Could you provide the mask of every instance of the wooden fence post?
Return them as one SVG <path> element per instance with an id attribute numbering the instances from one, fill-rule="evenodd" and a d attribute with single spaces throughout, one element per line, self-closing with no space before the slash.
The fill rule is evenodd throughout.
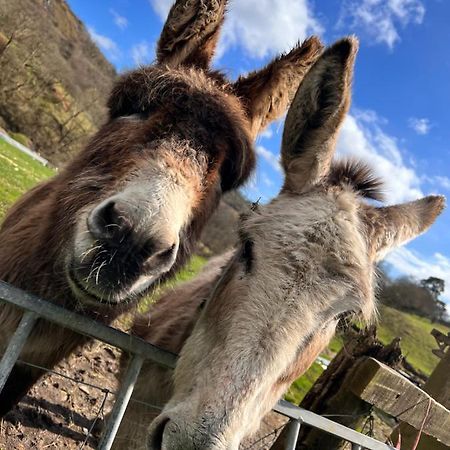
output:
<path id="1" fill-rule="evenodd" d="M 433 329 L 431 333 L 435 338 L 438 344 L 439 348 L 432 352 L 441 359 L 425 384 L 423 390 L 437 401 L 448 409 L 450 408 L 450 332 L 447 336 L 435 329 Z M 394 443 L 398 438 L 398 433 L 401 432 L 402 448 L 412 448 L 419 432 L 404 422 L 400 424 L 399 429 L 394 430 L 392 437 Z M 439 442 L 434 438 L 427 435 L 422 435 L 416 450 L 448 450 L 449 447 Z"/>
<path id="2" fill-rule="evenodd" d="M 350 372 L 354 369 L 356 361 L 364 356 L 371 356 L 389 365 L 395 365 L 401 360 L 401 351 L 399 345 L 399 340 L 394 340 L 390 345 L 385 347 L 377 340 L 375 327 L 364 331 L 353 332 L 350 340 L 332 361 L 307 394 L 299 406 L 321 415 L 330 415 L 330 419 L 353 429 L 359 428 L 370 413 L 370 406 L 352 394 L 348 388 L 352 381 L 348 379 Z M 309 427 L 303 426 L 300 431 L 297 450 L 312 449 L 335 449 L 342 448 L 348 444 L 340 439 Z M 285 436 L 284 429 L 273 448 L 277 448 L 278 443 L 284 442 Z M 332 416 L 336 412 L 340 416 Z"/>

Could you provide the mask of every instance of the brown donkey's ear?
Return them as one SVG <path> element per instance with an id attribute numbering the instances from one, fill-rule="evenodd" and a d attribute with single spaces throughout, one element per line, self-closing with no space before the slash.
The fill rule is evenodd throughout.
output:
<path id="1" fill-rule="evenodd" d="M 426 231 L 434 222 L 445 206 L 445 198 L 442 196 L 429 196 L 418 200 L 403 204 L 379 208 L 375 208 L 367 206 L 363 216 L 368 232 L 368 238 L 374 259 L 379 261 L 390 250 L 405 243 Z"/>
<path id="2" fill-rule="evenodd" d="M 323 47 L 319 39 L 313 36 L 297 46 L 288 53 L 280 56 L 269 64 L 263 69 L 252 72 L 245 76 L 239 77 L 234 84 L 235 91 L 245 105 L 251 122 L 251 129 L 253 138 L 272 121 L 282 116 L 285 112 L 293 98 L 299 84 L 312 64 L 316 61 Z"/>
<path id="3" fill-rule="evenodd" d="M 207 68 L 213 56 L 219 35 L 220 28 L 223 23 L 227 0 L 177 0 L 170 10 L 157 45 L 157 59 L 159 63 L 172 66 L 185 65 L 190 65 L 202 68 Z"/>
<path id="4" fill-rule="evenodd" d="M 306 75 L 297 92 L 287 115 L 283 134 L 281 155 L 282 163 L 286 173 L 285 188 L 295 191 L 301 191 L 304 187 L 315 183 L 328 174 L 335 147 L 335 142 L 338 130 L 350 105 L 351 87 L 354 61 L 358 46 L 358 41 L 352 37 L 340 40 L 325 50 Z"/>

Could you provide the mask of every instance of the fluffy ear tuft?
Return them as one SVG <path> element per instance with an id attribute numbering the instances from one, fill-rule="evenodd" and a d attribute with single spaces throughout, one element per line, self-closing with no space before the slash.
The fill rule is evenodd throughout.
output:
<path id="1" fill-rule="evenodd" d="M 328 174 L 334 150 L 338 130 L 348 110 L 350 103 L 353 68 L 355 57 L 358 47 L 358 41 L 353 37 L 348 37 L 337 42 L 325 50 L 306 75 L 297 92 L 288 113 L 283 134 L 282 149 L 282 163 L 286 173 L 286 188 L 300 191 L 305 185 L 315 183 Z"/>
<path id="2" fill-rule="evenodd" d="M 374 174 L 371 168 L 363 162 L 351 159 L 347 159 L 333 162 L 328 178 L 328 183 L 333 186 L 346 185 L 350 187 L 361 196 L 371 200 L 382 201 L 384 200 L 383 188 L 384 184 L 382 180 L 376 176 Z"/>
<path id="3" fill-rule="evenodd" d="M 172 66 L 185 65 L 190 65 L 202 68 L 208 67 L 214 54 L 221 27 L 223 23 L 227 0 L 177 0 L 170 10 L 157 46 L 157 59 L 159 63 Z"/>
<path id="4" fill-rule="evenodd" d="M 369 242 L 376 260 L 380 260 L 388 251 L 398 246 L 402 245 L 426 231 L 435 221 L 445 207 L 445 197 L 441 196 L 429 196 L 412 202 L 381 208 L 374 208 L 368 207 L 364 213 L 364 221 L 368 230 L 368 236 Z"/>
<path id="5" fill-rule="evenodd" d="M 314 36 L 298 44 L 289 52 L 280 56 L 271 62 L 264 68 L 238 78 L 234 85 L 235 92 L 241 99 L 247 109 L 247 113 L 251 121 L 251 129 L 253 138 L 272 121 L 280 117 L 284 114 L 293 98 L 299 84 L 310 67 L 318 57 L 323 47 L 319 39 Z"/>

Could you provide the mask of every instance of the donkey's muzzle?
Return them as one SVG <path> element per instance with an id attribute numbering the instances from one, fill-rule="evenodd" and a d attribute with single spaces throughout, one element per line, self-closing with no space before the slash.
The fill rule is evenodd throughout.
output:
<path id="1" fill-rule="evenodd" d="M 179 237 L 164 226 L 165 222 L 158 223 L 156 217 L 152 223 L 141 211 L 148 211 L 144 207 L 140 208 L 121 199 L 115 198 L 110 198 L 96 206 L 87 216 L 87 232 L 90 236 L 88 246 L 83 247 L 74 254 L 69 264 L 71 285 L 85 296 L 89 294 L 99 300 L 108 299 L 109 303 L 116 303 L 142 293 L 151 285 L 172 268 L 176 260 L 179 246 Z"/>
<path id="2" fill-rule="evenodd" d="M 115 248 L 128 247 L 133 249 L 131 257 L 136 257 L 139 255 L 145 259 L 152 259 L 154 263 L 162 262 L 163 263 L 172 258 L 177 249 L 177 243 L 166 239 L 162 239 L 152 235 L 145 225 L 136 208 L 131 208 L 126 202 L 115 199 L 110 199 L 98 205 L 88 216 L 87 221 L 87 227 L 93 238 L 101 243 L 106 247 Z"/>
<path id="3" fill-rule="evenodd" d="M 154 420 L 150 426 L 147 438 L 147 450 L 154 450 L 234 450 L 234 447 L 227 447 L 219 438 L 219 434 L 214 432 L 213 428 L 210 429 L 207 423 L 200 421 L 201 425 L 188 422 L 180 418 L 174 420 L 163 412 L 163 413 Z"/>

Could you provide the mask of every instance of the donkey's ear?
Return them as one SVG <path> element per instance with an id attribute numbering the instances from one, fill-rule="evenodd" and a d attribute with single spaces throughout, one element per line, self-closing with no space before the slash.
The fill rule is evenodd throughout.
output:
<path id="1" fill-rule="evenodd" d="M 409 241 L 427 230 L 434 222 L 445 207 L 445 198 L 442 196 L 429 196 L 418 200 L 403 204 L 379 208 L 375 208 L 368 206 L 363 216 L 368 232 L 369 245 L 376 260 L 380 260 L 388 251 Z"/>
<path id="2" fill-rule="evenodd" d="M 310 67 L 318 57 L 323 47 L 319 39 L 313 36 L 297 46 L 287 54 L 281 55 L 270 63 L 264 68 L 238 78 L 234 85 L 235 92 L 240 97 L 244 104 L 251 122 L 251 129 L 253 138 L 272 121 L 282 116 L 287 109 L 295 94 L 297 87 Z"/>
<path id="3" fill-rule="evenodd" d="M 282 163 L 286 173 L 285 188 L 296 191 L 300 191 L 307 185 L 316 183 L 329 172 L 338 130 L 350 105 L 352 75 L 355 56 L 358 46 L 358 42 L 353 36 L 338 41 L 324 52 L 307 73 L 297 92 L 287 115 L 283 134 L 281 155 Z"/>
<path id="4" fill-rule="evenodd" d="M 158 42 L 156 54 L 159 63 L 172 66 L 189 65 L 207 69 L 214 54 L 221 26 L 223 22 L 227 0 L 177 0 L 170 10 Z"/>

